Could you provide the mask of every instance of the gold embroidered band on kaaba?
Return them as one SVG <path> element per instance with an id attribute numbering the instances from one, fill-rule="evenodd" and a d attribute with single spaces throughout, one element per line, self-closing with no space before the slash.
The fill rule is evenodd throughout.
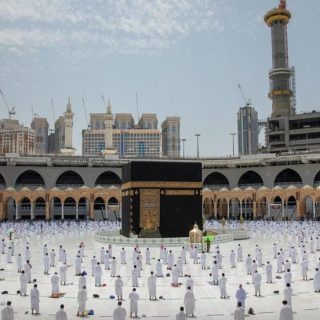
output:
<path id="1" fill-rule="evenodd" d="M 184 189 L 182 188 L 189 189 L 202 189 L 202 182 L 181 182 L 161 181 L 132 181 L 126 183 L 122 185 L 122 190 L 126 190 L 134 188 L 169 188 L 176 189 L 174 188 Z"/>

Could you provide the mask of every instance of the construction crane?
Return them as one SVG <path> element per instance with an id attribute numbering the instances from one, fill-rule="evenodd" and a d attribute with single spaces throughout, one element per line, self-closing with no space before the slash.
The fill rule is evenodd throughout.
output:
<path id="1" fill-rule="evenodd" d="M 242 96 L 245 102 L 246 107 L 247 106 L 250 106 L 251 105 L 251 101 L 250 97 L 248 100 L 246 97 L 246 95 L 245 95 L 243 90 L 239 82 L 238 85 L 238 86 Z"/>
<path id="2" fill-rule="evenodd" d="M 84 98 L 82 96 L 82 102 L 84 110 L 86 120 L 87 124 L 87 127 L 90 128 L 90 124 L 88 118 L 87 110 Z"/>
<path id="3" fill-rule="evenodd" d="M 2 97 L 8 111 L 9 119 L 12 119 L 15 114 L 15 108 L 14 106 L 10 109 L 6 99 L 1 89 L 0 88 L 0 93 Z"/>

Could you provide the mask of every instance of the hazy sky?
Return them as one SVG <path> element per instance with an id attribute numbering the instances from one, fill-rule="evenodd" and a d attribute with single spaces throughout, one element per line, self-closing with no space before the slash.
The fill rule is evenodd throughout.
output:
<path id="1" fill-rule="evenodd" d="M 159 125 L 167 115 L 181 115 L 181 138 L 186 138 L 186 155 L 196 155 L 196 133 L 200 133 L 200 154 L 205 157 L 232 154 L 231 132 L 236 132 L 236 112 L 244 103 L 236 83 L 240 82 L 247 96 L 251 98 L 261 118 L 265 118 L 271 113 L 271 102 L 267 97 L 269 84 L 268 73 L 271 66 L 271 39 L 270 30 L 263 22 L 264 13 L 278 4 L 278 0 L 92 0 L 0 0 L 0 86 L 10 104 L 16 105 L 17 118 L 29 127 L 32 117 L 31 105 L 37 114 L 47 117 L 51 128 L 54 122 L 49 100 L 54 99 L 56 117 L 64 112 L 68 96 L 70 95 L 74 113 L 74 146 L 81 152 L 81 129 L 87 126 L 81 99 L 85 98 L 88 112 L 104 112 L 101 94 L 110 99 L 114 113 L 129 112 L 137 118 L 135 92 L 139 94 L 140 113 L 158 113 Z M 290 64 L 296 66 L 298 111 L 320 110 L 320 32 L 320 0 L 288 0 L 288 6 L 294 16 L 288 28 Z M 0 118 L 7 117 L 6 107 L 0 99 Z"/>

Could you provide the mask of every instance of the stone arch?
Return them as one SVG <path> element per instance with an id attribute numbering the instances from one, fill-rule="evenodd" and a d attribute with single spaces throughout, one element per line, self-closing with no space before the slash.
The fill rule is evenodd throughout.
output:
<path id="1" fill-rule="evenodd" d="M 116 197 L 112 197 L 108 199 L 107 206 L 107 219 L 111 221 L 115 221 L 120 219 L 120 205 L 119 201 Z"/>
<path id="2" fill-rule="evenodd" d="M 288 168 L 279 172 L 274 181 L 274 186 L 281 186 L 298 185 L 302 185 L 302 178 L 295 170 Z"/>
<path id="3" fill-rule="evenodd" d="M 258 199 L 257 204 L 257 218 L 262 218 L 267 217 L 268 211 L 268 202 L 266 196 L 262 196 L 262 197 Z"/>
<path id="4" fill-rule="evenodd" d="M 69 187 L 80 187 L 84 185 L 84 181 L 80 174 L 72 170 L 68 170 L 64 172 L 57 178 L 56 183 L 56 187 L 60 187 L 64 188 Z"/>
<path id="5" fill-rule="evenodd" d="M 252 197 L 245 197 L 241 202 L 242 210 L 242 216 L 245 220 L 249 220 L 253 219 L 253 201 Z"/>
<path id="6" fill-rule="evenodd" d="M 94 218 L 97 220 L 105 220 L 106 218 L 106 207 L 105 200 L 101 197 L 99 196 L 95 198 L 94 203 Z"/>
<path id="7" fill-rule="evenodd" d="M 226 198 L 222 197 L 217 200 L 217 218 L 220 219 L 224 218 L 227 219 L 228 215 L 228 202 Z"/>
<path id="8" fill-rule="evenodd" d="M 45 219 L 46 215 L 46 203 L 44 198 L 40 196 L 41 197 L 36 198 L 33 204 L 34 206 L 33 210 L 34 218 L 37 219 Z"/>
<path id="9" fill-rule="evenodd" d="M 264 185 L 264 183 L 262 177 L 257 173 L 254 171 L 250 170 L 241 175 L 238 182 L 238 187 L 249 187 L 247 186 L 256 187 L 260 187 Z"/>
<path id="10" fill-rule="evenodd" d="M 64 201 L 63 206 L 64 204 L 64 219 L 76 219 L 76 210 L 77 204 L 76 200 L 72 197 L 67 197 Z"/>
<path id="11" fill-rule="evenodd" d="M 78 219 L 82 220 L 87 219 L 87 218 L 89 215 L 90 206 L 90 202 L 88 198 L 86 197 L 81 197 L 78 202 Z"/>
<path id="12" fill-rule="evenodd" d="M 7 197 L 5 201 L 5 218 L 9 220 L 15 220 L 16 218 L 16 206 L 17 202 L 15 198 L 13 197 Z"/>
<path id="13" fill-rule="evenodd" d="M 318 171 L 315 176 L 313 180 L 313 186 L 316 187 L 320 186 L 320 171 Z"/>
<path id="14" fill-rule="evenodd" d="M 31 219 L 31 201 L 28 197 L 24 196 L 19 202 L 19 218 L 22 219 L 28 220 Z"/>
<path id="15" fill-rule="evenodd" d="M 6 187 L 6 182 L 2 174 L 0 174 L 0 189 L 5 189 Z"/>
<path id="16" fill-rule="evenodd" d="M 202 186 L 213 189 L 230 188 L 230 184 L 228 178 L 227 180 L 226 176 L 219 172 L 212 172 L 214 173 L 210 173 L 205 179 Z"/>
<path id="17" fill-rule="evenodd" d="M 212 199 L 208 197 L 204 199 L 203 204 L 203 214 L 206 220 L 207 219 L 212 218 L 213 216 L 214 204 Z"/>
<path id="18" fill-rule="evenodd" d="M 27 170 L 23 172 L 17 177 L 15 184 L 15 187 L 18 188 L 27 187 L 31 189 L 35 189 L 39 187 L 41 187 L 45 188 L 45 183 L 43 177 L 37 172 L 33 170 Z"/>
<path id="19" fill-rule="evenodd" d="M 230 216 L 231 219 L 236 220 L 240 219 L 240 204 L 241 202 L 239 198 L 237 197 L 232 197 L 228 202 L 229 206 L 229 210 Z"/>
<path id="20" fill-rule="evenodd" d="M 55 196 L 51 198 L 50 203 L 50 218 L 53 219 L 63 219 L 62 212 L 62 201 L 59 197 Z"/>
<path id="21" fill-rule="evenodd" d="M 111 171 L 105 171 L 99 175 L 95 181 L 95 186 L 99 186 L 97 185 L 104 186 L 112 186 L 110 185 L 118 186 L 122 184 L 122 182 L 119 176 L 115 173 Z"/>

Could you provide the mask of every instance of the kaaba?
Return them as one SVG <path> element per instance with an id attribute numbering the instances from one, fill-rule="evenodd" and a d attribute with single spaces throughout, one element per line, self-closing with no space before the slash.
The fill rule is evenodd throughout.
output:
<path id="1" fill-rule="evenodd" d="M 123 167 L 122 172 L 122 235 L 129 237 L 132 233 L 144 237 L 187 237 L 195 222 L 202 230 L 202 164 L 199 162 L 177 161 L 132 161 Z"/>

